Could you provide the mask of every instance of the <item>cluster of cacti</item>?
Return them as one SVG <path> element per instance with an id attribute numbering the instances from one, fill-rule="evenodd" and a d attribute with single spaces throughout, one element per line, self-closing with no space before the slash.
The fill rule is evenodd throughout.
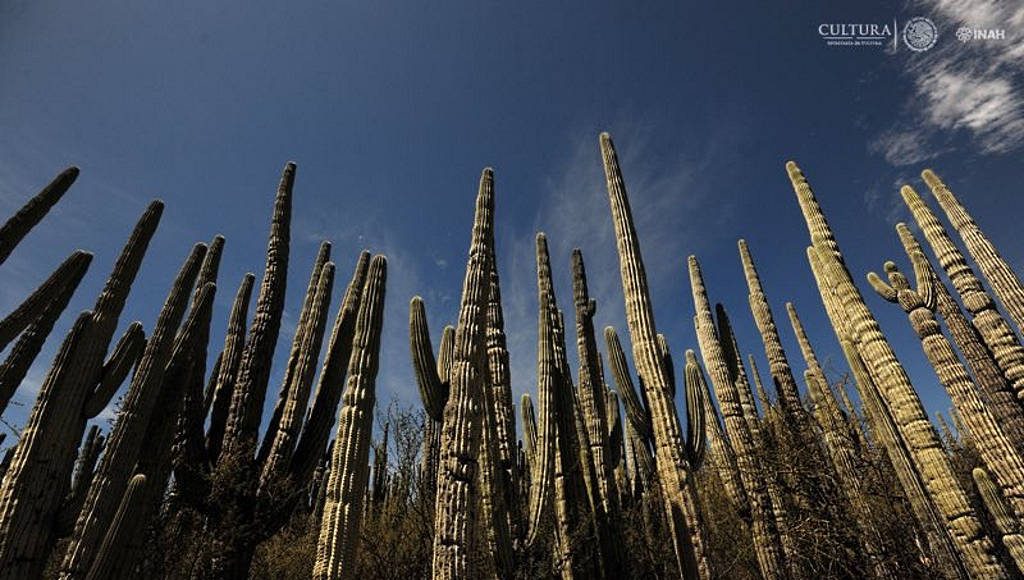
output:
<path id="1" fill-rule="evenodd" d="M 820 357 L 793 303 L 784 303 L 803 365 L 804 398 L 750 247 L 739 240 L 740 269 L 769 374 L 762 378 L 755 357 L 743 351 L 725 305 L 713 304 L 697 257 L 687 259 L 697 345 L 674 360 L 668 338 L 657 329 L 646 270 L 621 168 L 610 135 L 601 134 L 600 145 L 617 251 L 630 350 L 611 325 L 597 339 L 598 312 L 580 249 L 567 256 L 573 304 L 567 316 L 555 296 L 557 273 L 545 233 L 536 234 L 537 356 L 536 392 L 521 394 L 518 429 L 497 259 L 494 173 L 481 173 L 457 319 L 434 338 L 421 297 L 409 302 L 409 342 L 422 412 L 388 410 L 378 431 L 377 376 L 381 361 L 387 266 L 384 256 L 361 253 L 328 336 L 328 321 L 336 274 L 330 242 L 323 242 L 314 260 L 271 414 L 262 417 L 285 311 L 295 164 L 286 165 L 275 198 L 264 273 L 250 318 L 255 275 L 244 275 L 230 307 L 223 346 L 211 351 L 214 300 L 225 238 L 195 245 L 187 255 L 150 330 L 128 323 L 115 344 L 120 318 L 163 209 L 153 201 L 137 224 L 93 308 L 79 315 L 62 341 L 18 440 L 0 463 L 0 578 L 263 577 L 291 565 L 316 578 L 431 577 L 440 579 L 553 577 L 812 578 L 1010 578 L 1024 574 L 1024 349 L 1024 285 L 946 185 L 930 170 L 924 178 L 981 273 L 979 278 L 934 213 L 909 185 L 900 191 L 941 268 L 936 270 L 906 224 L 895 226 L 914 273 L 905 276 L 892 261 L 866 279 L 880 297 L 901 307 L 952 404 L 948 417 L 931 419 L 849 270 L 826 218 L 801 170 L 792 162 L 785 166 L 809 231 L 808 265 L 849 375 L 839 377 Z M 10 402 L 89 267 L 92 255 L 76 250 L 0 323 L 0 411 Z M 66 169 L 0 229 L 0 265 L 73 183 L 79 172 Z M 109 434 L 89 422 L 105 410 L 126 381 Z M 273 550 L 303 557 L 276 559 Z"/>

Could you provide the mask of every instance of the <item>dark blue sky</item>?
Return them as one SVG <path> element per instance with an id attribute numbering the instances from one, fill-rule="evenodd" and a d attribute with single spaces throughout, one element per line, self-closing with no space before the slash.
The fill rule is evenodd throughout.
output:
<path id="1" fill-rule="evenodd" d="M 261 272 L 272 199 L 280 169 L 288 159 L 298 162 L 288 308 L 277 355 L 285 357 L 318 241 L 331 239 L 340 280 L 346 280 L 360 248 L 389 256 L 389 286 L 378 400 L 418 404 L 406 343 L 408 299 L 423 294 L 434 334 L 455 318 L 479 172 L 485 165 L 496 168 L 498 246 L 516 394 L 533 390 L 536 328 L 533 235 L 548 232 L 562 308 L 570 308 L 569 251 L 582 247 L 599 307 L 597 323 L 623 327 L 621 290 L 596 135 L 606 129 L 615 137 L 638 223 L 661 332 L 667 333 L 677 358 L 695 343 L 685 259 L 691 252 L 701 259 L 712 300 L 725 302 L 740 333 L 741 348 L 765 360 L 749 310 L 735 240 L 744 236 L 751 245 L 795 369 L 804 369 L 782 305 L 794 300 L 822 357 L 838 354 L 804 257 L 807 235 L 782 164 L 795 158 L 810 178 L 857 277 L 891 259 L 906 263 L 892 225 L 907 218 L 897 187 L 909 182 L 925 193 L 918 172 L 931 166 L 947 180 L 1013 265 L 1024 265 L 1016 233 L 1024 202 L 1019 194 L 1024 123 L 1022 82 L 1024 8 L 993 7 L 981 2 L 919 2 L 894 9 L 889 3 L 745 3 L 469 2 L 408 7 L 393 3 L 261 2 L 92 4 L 17 0 L 0 5 L 0 213 L 7 215 L 68 163 L 83 168 L 73 190 L 3 266 L 0 312 L 7 312 L 71 250 L 81 247 L 97 254 L 88 276 L 4 419 L 22 426 L 55 347 L 76 311 L 90 306 L 136 217 L 154 196 L 167 201 L 164 218 L 121 320 L 151 326 L 178 266 L 193 243 L 221 233 L 228 237 L 218 292 L 214 345 L 223 337 L 229 303 L 244 271 Z M 941 30 L 936 47 L 924 53 L 889 48 L 827 47 L 816 31 L 825 22 L 900 22 L 927 15 Z M 861 286 L 932 412 L 949 406 L 900 310 Z M 1006 27 L 1007 40 L 958 43 L 952 32 L 961 26 Z M 282 371 L 277 363 L 266 403 L 272 406 Z"/>

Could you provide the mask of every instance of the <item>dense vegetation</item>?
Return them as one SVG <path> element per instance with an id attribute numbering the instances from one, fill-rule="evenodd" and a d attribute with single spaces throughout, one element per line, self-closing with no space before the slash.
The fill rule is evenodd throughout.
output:
<path id="1" fill-rule="evenodd" d="M 846 364 L 842 370 L 820 362 L 792 303 L 784 315 L 800 346 L 799 363 L 782 348 L 781 329 L 746 242 L 737 244 L 751 307 L 768 367 L 764 378 L 734 333 L 725 307 L 713 303 L 696 256 L 689 259 L 697 350 L 674 351 L 657 331 L 638 237 L 614 146 L 606 133 L 599 138 L 618 250 L 627 329 L 596 329 L 583 254 L 571 254 L 572 295 L 559 307 L 545 234 L 537 234 L 537 387 L 514 405 L 495 248 L 494 179 L 490 168 L 481 175 L 458 319 L 432 335 L 423 299 L 411 297 L 409 321 L 410 352 L 423 406 L 379 405 L 376 390 L 388 263 L 363 251 L 344 290 L 336 289 L 330 242 L 323 243 L 313 265 L 273 413 L 262 417 L 284 310 L 295 164 L 286 165 L 275 198 L 264 273 L 250 317 L 256 276 L 247 273 L 238 284 L 223 346 L 209 343 L 224 237 L 191 248 L 151 329 L 132 322 L 115 341 L 120 317 L 164 207 L 157 200 L 141 215 L 93 308 L 78 315 L 49 368 L 28 421 L 0 465 L 0 578 L 567 578 L 1010 578 L 1024 571 L 1024 345 L 1024 286 L 939 176 L 925 170 L 923 178 L 966 250 L 966 256 L 929 206 L 909 185 L 900 190 L 935 260 L 903 223 L 896 228 L 910 263 L 908 274 L 886 261 L 883 275 L 868 274 L 869 288 L 904 311 L 950 400 L 955 432 L 941 415 L 931 419 L 863 297 L 804 174 L 792 161 L 785 166 L 811 237 L 806 256 Z M 7 406 L 91 264 L 91 254 L 77 250 L 0 323 L 0 412 Z M 0 228 L 0 265 L 72 185 L 79 172 L 72 167 L 59 175 Z M 129 382 L 109 433 L 88 425 Z M 569 344 L 575 335 L 577 368 L 570 367 Z M 332 326 L 328 324 L 335 294 L 342 295 Z"/>

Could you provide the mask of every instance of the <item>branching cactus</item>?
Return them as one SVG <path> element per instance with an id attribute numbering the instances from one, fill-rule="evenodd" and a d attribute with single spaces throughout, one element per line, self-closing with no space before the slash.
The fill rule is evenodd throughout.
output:
<path id="1" fill-rule="evenodd" d="M 931 270 L 924 255 L 919 250 L 909 254 L 914 269 L 916 286 L 912 288 L 910 283 L 893 262 L 886 262 L 884 268 L 888 278 L 888 284 L 873 272 L 868 274 L 868 280 L 876 292 L 884 299 L 899 305 L 908 315 L 912 326 L 921 342 L 922 348 L 968 430 L 974 436 L 975 446 L 986 466 L 999 482 L 1001 491 L 1018 518 L 1024 517 L 1024 463 L 1011 442 L 986 406 L 969 375 L 944 335 L 933 313 L 936 306 Z"/>
<path id="2" fill-rule="evenodd" d="M 143 437 L 156 408 L 164 380 L 165 371 L 171 356 L 176 334 L 183 318 L 202 262 L 207 251 L 206 244 L 197 244 L 187 258 L 173 284 L 146 346 L 107 443 L 107 448 L 80 514 L 61 572 L 63 578 L 79 578 L 89 570 L 130 478 L 144 445 L 154 444 Z M 159 453 L 163 450 L 156 446 L 150 452 Z M 173 415 L 173 411 L 167 410 L 166 414 Z"/>
<path id="3" fill-rule="evenodd" d="M 900 191 L 904 201 L 912 213 L 930 246 L 934 255 L 960 297 L 962 303 L 971 315 L 973 325 L 978 331 L 1017 398 L 1019 403 L 1024 400 L 1024 349 L 1009 325 L 997 309 L 993 300 L 964 258 L 932 211 L 911 187 L 903 186 Z"/>
<path id="4" fill-rule="evenodd" d="M 839 249 L 808 184 L 797 166 L 790 161 L 787 169 L 806 221 L 813 245 L 829 288 L 831 288 L 846 318 L 832 321 L 841 333 L 848 333 L 854 347 L 865 363 L 869 373 L 878 385 L 882 402 L 891 409 L 903 444 L 908 448 L 916 470 L 921 474 L 936 510 L 942 514 L 949 532 L 968 569 L 976 576 L 999 578 L 1006 577 L 1006 570 L 995 556 L 994 547 L 969 503 L 964 490 L 957 480 L 949 459 L 942 450 L 940 442 L 906 373 L 860 294 L 840 257 Z"/>
<path id="5" fill-rule="evenodd" d="M 985 506 L 1001 535 L 1001 541 L 1017 566 L 1018 571 L 1024 570 L 1024 531 L 1021 526 L 1020 520 L 1008 506 L 1000 489 L 983 468 L 973 468 L 972 477 Z"/>
<path id="6" fill-rule="evenodd" d="M 379 255 L 371 259 L 356 321 L 347 378 L 337 436 L 335 440 L 322 523 L 320 529 L 316 561 L 312 577 L 319 579 L 356 578 L 355 558 L 363 511 L 364 495 L 368 480 L 369 451 L 372 434 L 376 376 L 379 368 L 379 357 L 386 278 L 386 259 Z"/>
<path id="7" fill-rule="evenodd" d="M 438 458 L 440 451 L 441 423 L 450 388 L 447 369 L 442 366 L 441 357 L 435 360 L 423 300 L 416 295 L 410 302 L 410 342 L 414 371 L 425 413 L 424 424 L 424 449 L 423 454 L 425 489 L 429 494 L 436 491 Z M 442 344 L 439 350 L 442 354 L 451 348 L 454 329 L 449 333 L 450 325 L 442 335 Z"/>
<path id="8" fill-rule="evenodd" d="M 706 553 L 705 533 L 700 521 L 686 517 L 696 503 L 693 486 L 688 485 L 690 466 L 681 443 L 682 433 L 669 388 L 670 379 L 666 376 L 658 348 L 652 306 L 638 240 L 617 156 L 610 135 L 603 133 L 599 138 L 618 250 L 623 291 L 634 360 L 646 394 L 651 418 L 657 468 L 662 487 L 664 507 L 681 576 L 708 578 L 712 576 Z"/>
<path id="9" fill-rule="evenodd" d="M 492 169 L 487 168 L 482 174 L 476 202 L 476 211 L 454 343 L 449 402 L 444 409 L 442 427 L 440 464 L 434 526 L 433 577 L 438 580 L 473 577 L 475 573 L 472 561 L 477 488 L 475 478 L 482 425 L 483 399 L 482 388 L 486 387 L 485 340 L 491 249 L 487 246 L 492 239 L 494 198 Z"/>
<path id="10" fill-rule="evenodd" d="M 992 290 L 1020 331 L 1024 332 L 1024 286 L 1013 270 L 945 183 L 931 169 L 926 169 L 921 174 L 955 230 L 958 234 L 983 275 L 987 279 Z"/>
<path id="11" fill-rule="evenodd" d="M 698 342 L 703 357 L 708 368 L 729 437 L 735 451 L 738 470 L 746 492 L 751 516 L 753 540 L 761 573 L 767 578 L 778 578 L 784 575 L 785 565 L 783 554 L 779 551 L 780 543 L 778 532 L 775 528 L 770 499 L 767 494 L 764 472 L 757 459 L 755 442 L 743 414 L 737 387 L 730 372 L 714 322 L 699 263 L 695 256 L 690 256 L 688 262 L 692 293 L 696 315 L 695 320 Z M 780 398 L 785 395 L 780 387 L 779 394 Z"/>
<path id="12" fill-rule="evenodd" d="M 85 410 L 106 407 L 98 400 L 113 393 L 97 390 L 104 374 L 104 359 L 126 299 L 163 209 L 163 203 L 154 201 L 136 225 L 90 315 L 78 318 L 77 333 L 69 334 L 40 389 L 35 405 L 21 436 L 0 490 L 0 578 L 39 577 L 54 539 L 53 520 L 67 491 L 78 445 L 82 438 L 87 420 Z"/>
<path id="13" fill-rule="evenodd" d="M 55 204 L 60 200 L 77 178 L 79 174 L 79 169 L 73 166 L 66 169 L 59 174 L 46 186 L 23 206 L 19 211 L 0 227 L 0 264 L 4 263 L 18 244 L 46 215 Z"/>
<path id="14" fill-rule="evenodd" d="M 924 261 L 930 272 L 938 311 L 969 366 L 993 416 L 1014 445 L 1018 454 L 1024 456 L 1024 410 L 1004 377 L 991 352 L 976 329 L 965 316 L 945 285 L 935 273 L 929 261 Z M 905 224 L 900 223 L 895 227 L 908 256 L 917 252 L 923 252 L 915 236 Z"/>

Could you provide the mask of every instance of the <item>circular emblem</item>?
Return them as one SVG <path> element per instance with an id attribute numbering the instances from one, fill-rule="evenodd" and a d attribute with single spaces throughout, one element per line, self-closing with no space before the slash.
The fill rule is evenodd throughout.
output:
<path id="1" fill-rule="evenodd" d="M 909 20 L 906 24 L 903 30 L 903 38 L 904 42 L 909 49 L 916 52 L 920 52 L 928 50 L 934 46 L 938 37 L 938 32 L 937 28 L 931 20 L 923 17 L 916 17 Z"/>
<path id="2" fill-rule="evenodd" d="M 960 27 L 956 32 L 956 37 L 960 42 L 965 43 L 972 39 L 973 34 L 973 30 L 968 27 Z"/>

